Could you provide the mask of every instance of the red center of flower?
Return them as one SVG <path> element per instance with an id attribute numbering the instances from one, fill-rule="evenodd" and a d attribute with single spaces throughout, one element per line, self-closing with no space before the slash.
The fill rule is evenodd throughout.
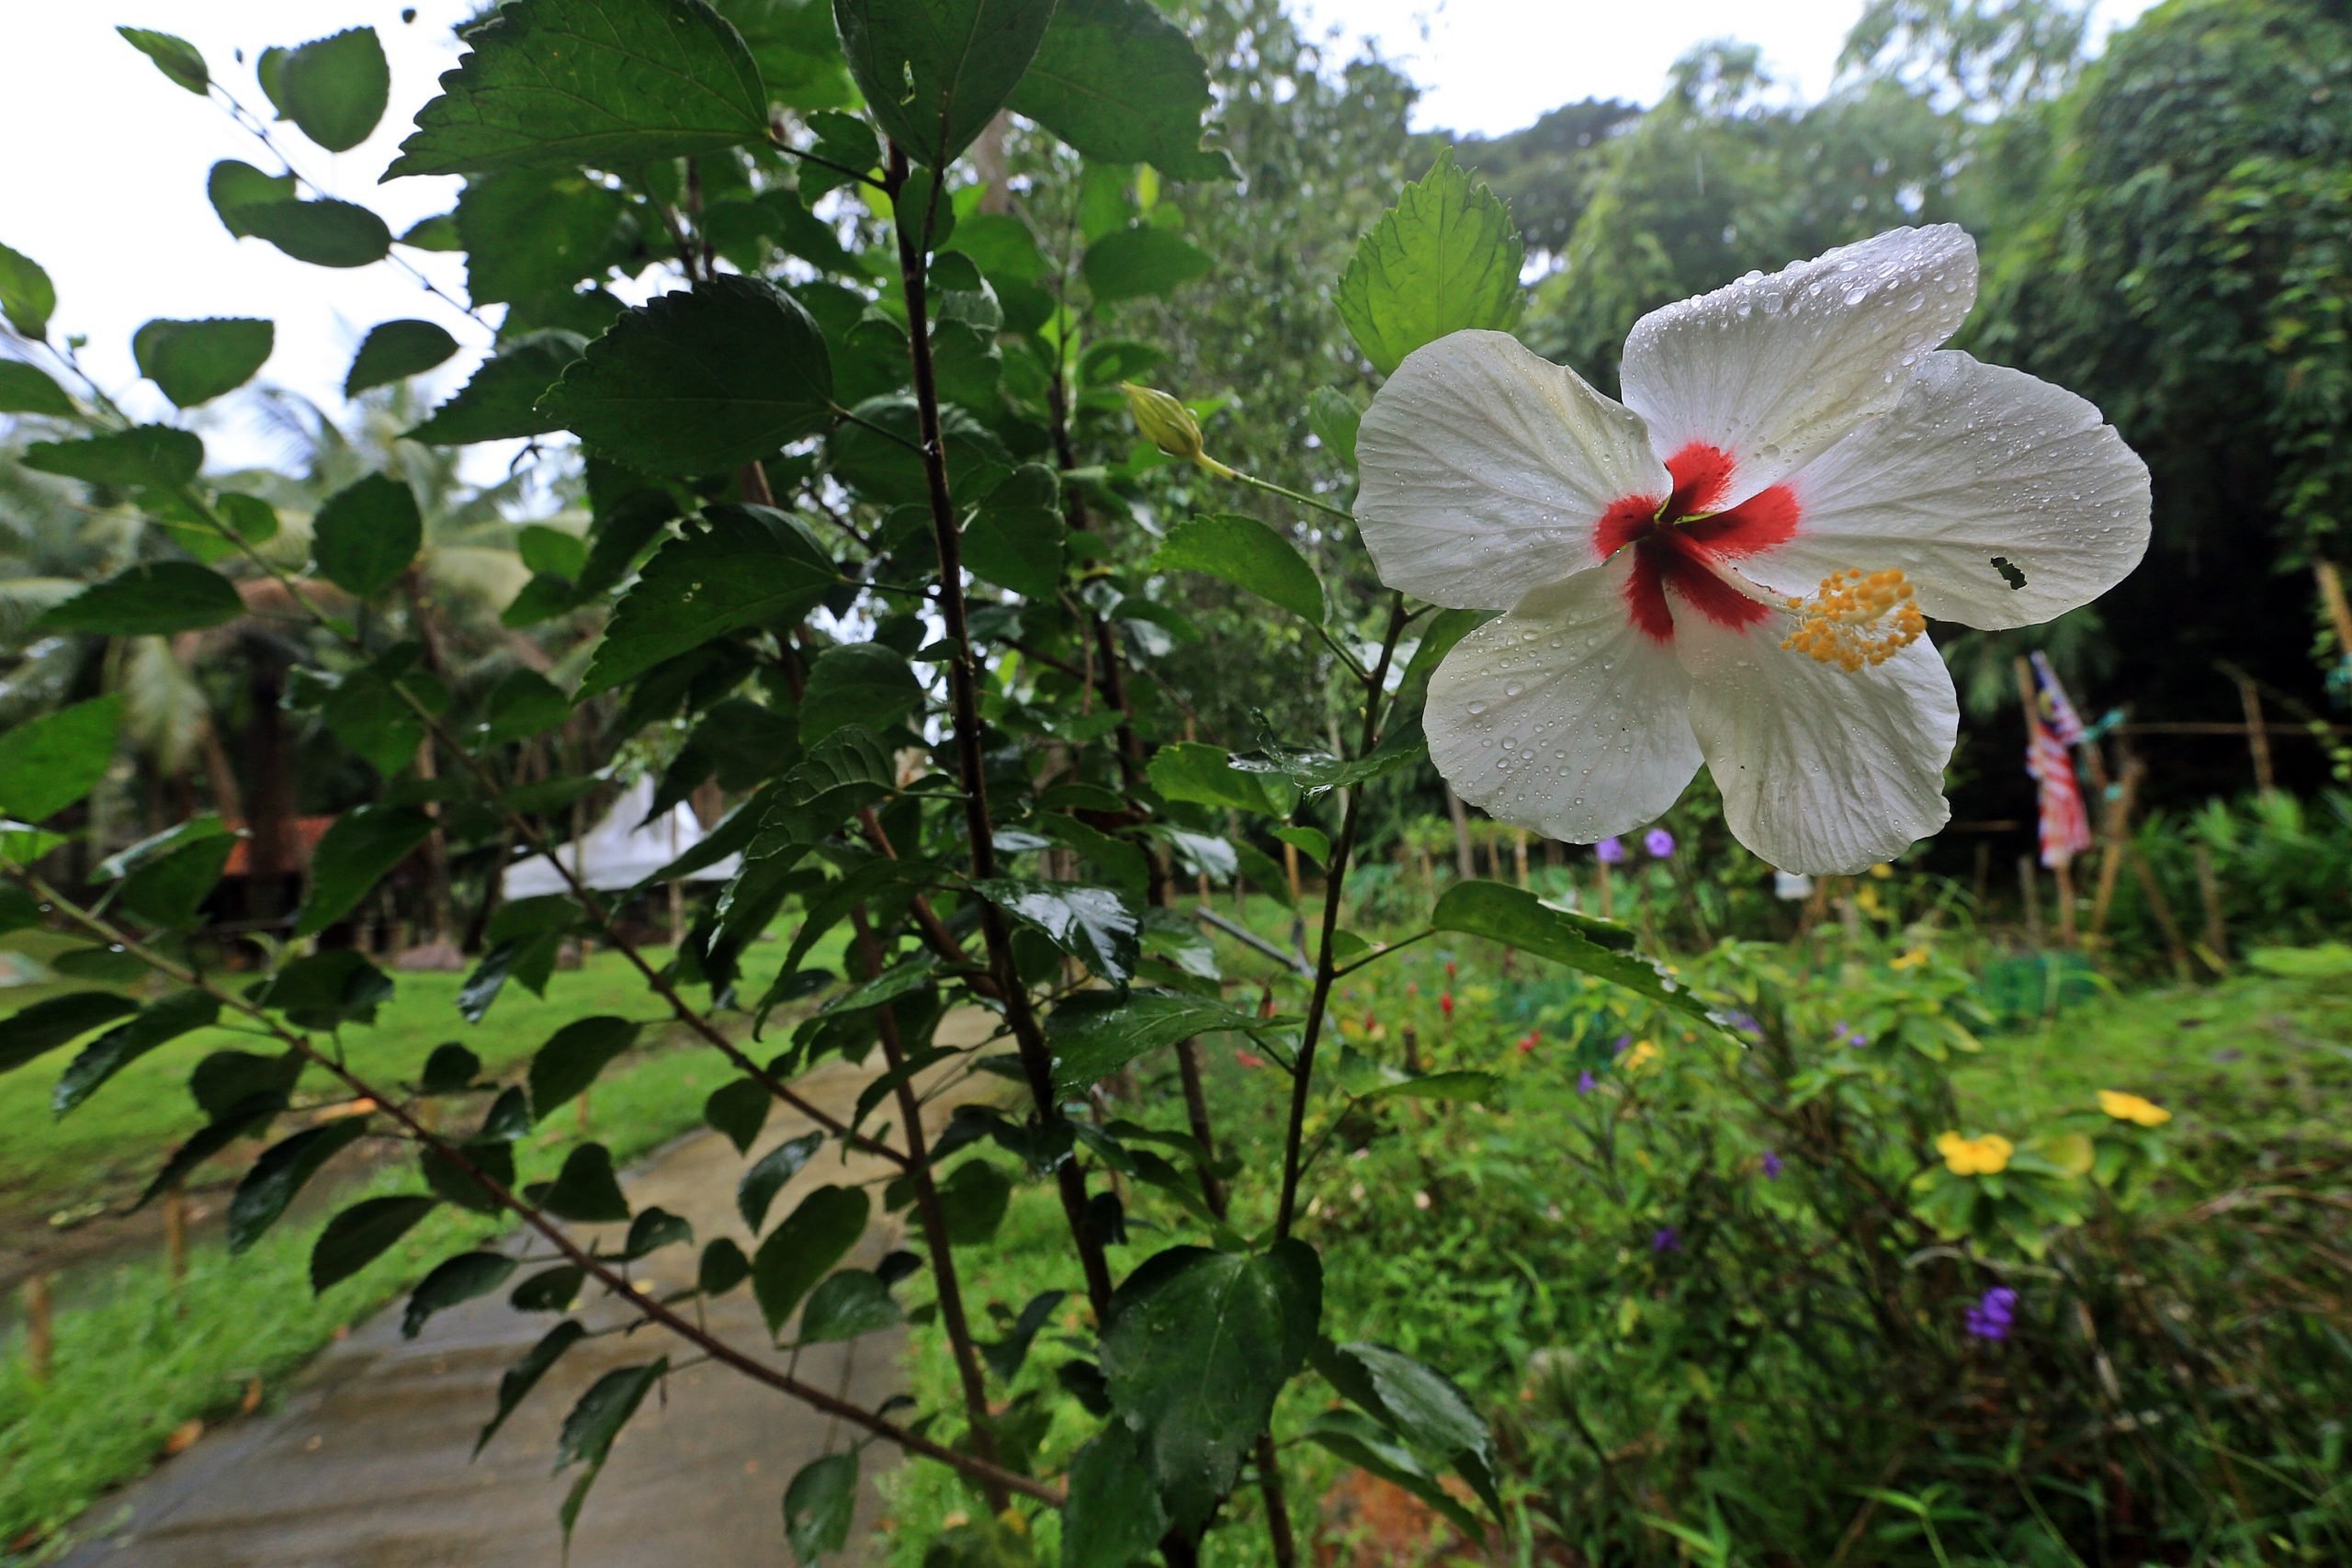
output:
<path id="1" fill-rule="evenodd" d="M 1694 441 L 1675 453 L 1666 464 L 1674 487 L 1667 497 L 1630 495 L 1611 504 L 1596 525 L 1596 545 L 1605 559 L 1630 545 L 1635 554 L 1624 592 L 1633 622 L 1659 643 L 1670 642 L 1675 626 L 1665 591 L 1669 582 L 1682 600 L 1720 626 L 1743 631 L 1769 616 L 1768 607 L 1725 583 L 1712 568 L 1784 542 L 1794 535 L 1799 513 L 1794 494 L 1787 485 L 1774 485 L 1724 511 L 1711 511 L 1727 488 L 1736 461 L 1720 448 Z"/>

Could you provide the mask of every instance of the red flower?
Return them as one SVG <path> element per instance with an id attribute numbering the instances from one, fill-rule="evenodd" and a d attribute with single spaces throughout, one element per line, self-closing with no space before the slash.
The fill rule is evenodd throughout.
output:
<path id="1" fill-rule="evenodd" d="M 1454 998 L 1449 990 L 1442 995 L 1440 1004 L 1442 1012 L 1449 1022 L 1454 1011 Z"/>
<path id="2" fill-rule="evenodd" d="M 1236 1062 L 1242 1067 L 1255 1069 L 1267 1066 L 1265 1059 L 1243 1049 L 1237 1049 L 1234 1054 Z"/>
<path id="3" fill-rule="evenodd" d="M 1525 1055 L 1532 1053 L 1539 1043 L 1539 1035 L 1532 1031 L 1528 1035 L 1521 1039 L 1518 1043 L 1517 1049 L 1521 1054 Z"/>
<path id="4" fill-rule="evenodd" d="M 1455 961 L 1448 960 L 1444 965 L 1444 972 L 1449 984 L 1456 977 L 1457 965 Z"/>

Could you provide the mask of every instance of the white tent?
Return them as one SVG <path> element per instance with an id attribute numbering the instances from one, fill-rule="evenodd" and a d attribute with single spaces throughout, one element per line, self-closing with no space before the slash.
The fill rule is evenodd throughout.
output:
<path id="1" fill-rule="evenodd" d="M 632 888 L 701 840 L 706 832 L 689 806 L 682 802 L 663 816 L 641 822 L 653 802 L 656 782 L 650 773 L 629 788 L 588 834 L 554 851 L 582 883 L 598 892 Z M 563 878 L 545 856 L 533 854 L 511 863 L 503 875 L 503 897 L 510 900 L 570 891 Z M 740 865 L 740 855 L 730 855 L 688 874 L 688 881 L 720 881 L 732 876 Z"/>

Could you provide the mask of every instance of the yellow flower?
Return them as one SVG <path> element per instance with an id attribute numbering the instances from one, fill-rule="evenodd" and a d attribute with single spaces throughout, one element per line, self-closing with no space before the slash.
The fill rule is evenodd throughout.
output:
<path id="1" fill-rule="evenodd" d="M 1906 970 L 1923 965 L 1928 961 L 1928 952 L 1924 948 L 1914 947 L 1891 960 L 1891 966 L 1897 970 Z"/>
<path id="2" fill-rule="evenodd" d="M 2099 1090 L 2097 1097 L 2099 1109 L 2111 1118 L 2151 1128 L 2162 1125 L 2172 1119 L 2172 1111 L 2138 1095 L 2112 1090 Z"/>
<path id="3" fill-rule="evenodd" d="M 1867 870 L 1867 874 L 1875 879 L 1887 879 L 1894 874 L 1893 866 L 1885 862 L 1871 865 Z"/>
<path id="4" fill-rule="evenodd" d="M 1869 886 L 1862 886 L 1855 895 L 1853 899 L 1857 907 L 1862 913 L 1875 918 L 1883 913 L 1883 905 L 1876 888 Z"/>
<path id="5" fill-rule="evenodd" d="M 1623 1070 L 1630 1074 L 1643 1069 L 1657 1061 L 1663 1055 L 1660 1050 L 1651 1040 L 1644 1039 L 1635 1043 L 1626 1053 L 1622 1063 Z"/>
<path id="6" fill-rule="evenodd" d="M 1938 1137 L 1935 1146 L 1953 1174 L 1964 1176 L 1996 1174 L 2007 1168 L 2015 1145 L 2007 1139 L 1997 1134 L 1986 1134 L 1971 1138 L 1948 1131 Z"/>

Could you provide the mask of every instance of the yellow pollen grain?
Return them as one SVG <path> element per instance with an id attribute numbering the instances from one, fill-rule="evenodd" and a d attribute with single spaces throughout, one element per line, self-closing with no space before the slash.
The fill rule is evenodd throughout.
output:
<path id="1" fill-rule="evenodd" d="M 1926 619 L 1915 603 L 1915 589 L 1899 569 L 1867 573 L 1849 568 L 1825 578 L 1811 599 L 1789 600 L 1787 607 L 1801 619 L 1781 646 L 1851 672 L 1883 662 L 1926 632 Z"/>

